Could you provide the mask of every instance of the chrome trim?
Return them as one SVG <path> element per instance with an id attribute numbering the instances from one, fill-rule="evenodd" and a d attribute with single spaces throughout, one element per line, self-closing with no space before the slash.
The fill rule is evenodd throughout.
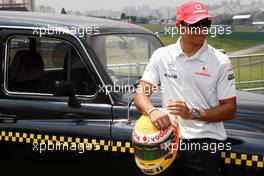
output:
<path id="1" fill-rule="evenodd" d="M 112 119 L 80 119 L 80 121 L 85 122 L 112 122 Z"/>
<path id="2" fill-rule="evenodd" d="M 63 68 L 48 68 L 44 70 L 50 71 L 57 70 L 63 70 Z"/>
<path id="3" fill-rule="evenodd" d="M 65 33 L 63 34 L 68 35 L 69 35 L 73 37 L 78 41 L 85 53 L 89 60 L 92 65 L 92 66 L 100 80 L 104 87 L 106 86 L 106 85 L 103 80 L 94 64 L 92 61 L 90 56 L 85 48 L 85 47 L 81 41 L 78 37 L 72 34 L 71 34 L 70 30 L 66 29 L 64 29 Z M 50 31 L 51 30 L 45 27 L 35 27 L 19 26 L 6 26 L 0 25 L 0 28 L 15 29 L 33 30 L 37 30 L 35 29 L 40 28 Z M 109 92 L 107 92 L 107 94 L 110 100 L 112 105 L 114 104 L 113 98 L 111 96 Z M 6 87 L 5 81 L 7 80 L 4 80 L 4 90 Z M 5 59 L 5 70 L 6 68 L 6 58 Z M 4 74 L 6 74 L 6 70 L 3 71 L 5 71 Z M 3 78 L 6 78 L 6 75 L 4 75 L 5 77 Z M 5 57 L 6 57 L 6 53 L 5 52 Z M 32 35 L 34 35 L 33 32 Z M 8 47 L 6 46 L 5 46 L 6 48 Z"/>
<path id="4" fill-rule="evenodd" d="M 114 122 L 127 123 L 131 123 L 127 120 L 129 119 L 116 119 L 112 121 Z"/>
<path id="5" fill-rule="evenodd" d="M 36 123 L 43 122 L 53 122 L 55 125 L 56 121 L 58 123 L 72 123 L 87 122 L 112 122 L 112 120 L 110 119 L 77 119 L 73 121 L 72 119 L 39 119 L 35 120 L 35 119 L 30 120 L 32 119 L 20 120 L 18 118 L 18 121 L 23 121 L 23 123 L 33 123 L 31 122 L 35 123 L 38 122 Z"/>

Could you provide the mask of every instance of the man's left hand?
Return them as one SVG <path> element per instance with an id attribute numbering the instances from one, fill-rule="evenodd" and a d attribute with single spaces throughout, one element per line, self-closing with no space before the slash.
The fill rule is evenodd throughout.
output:
<path id="1" fill-rule="evenodd" d="M 166 108 L 169 112 L 170 114 L 174 115 L 178 115 L 182 117 L 182 118 L 187 120 L 188 118 L 189 120 L 194 118 L 191 112 L 190 111 L 190 110 L 184 101 L 178 100 L 169 100 L 166 106 Z"/>

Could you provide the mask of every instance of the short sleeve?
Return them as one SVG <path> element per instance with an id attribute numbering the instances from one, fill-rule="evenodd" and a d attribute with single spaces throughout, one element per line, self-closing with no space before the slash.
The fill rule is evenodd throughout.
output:
<path id="1" fill-rule="evenodd" d="M 219 73 L 219 77 L 217 83 L 217 87 L 218 99 L 220 100 L 224 100 L 236 97 L 236 94 L 235 79 L 232 65 L 229 60 L 229 62 L 228 63 L 222 64 Z"/>
<path id="2" fill-rule="evenodd" d="M 158 56 L 156 52 L 155 51 L 149 60 L 149 62 L 146 67 L 144 71 L 143 75 L 141 79 L 141 81 L 144 81 L 150 83 L 154 85 L 158 85 L 160 82 L 159 69 L 158 65 L 159 59 L 159 54 Z"/>

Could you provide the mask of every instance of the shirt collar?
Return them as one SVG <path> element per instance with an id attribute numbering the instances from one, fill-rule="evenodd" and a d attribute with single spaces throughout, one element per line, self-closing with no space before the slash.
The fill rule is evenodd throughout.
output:
<path id="1" fill-rule="evenodd" d="M 185 55 L 185 54 L 182 49 L 180 43 L 180 38 L 179 38 L 176 43 L 176 49 L 177 53 L 176 51 L 176 57 L 180 56 L 181 55 Z"/>
<path id="2" fill-rule="evenodd" d="M 202 53 L 207 51 L 208 47 L 208 45 L 206 41 L 207 40 L 205 40 L 202 46 L 190 59 L 197 59 L 203 61 L 207 58 L 205 57 L 201 57 Z M 183 51 L 181 46 L 180 41 L 181 38 L 179 38 L 176 43 L 176 52 L 177 50 L 176 54 L 177 52 L 176 57 L 177 57 L 181 55 L 186 55 Z"/>

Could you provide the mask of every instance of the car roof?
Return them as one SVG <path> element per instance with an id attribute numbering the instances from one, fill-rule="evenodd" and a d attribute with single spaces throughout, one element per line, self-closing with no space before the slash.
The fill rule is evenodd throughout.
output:
<path id="1" fill-rule="evenodd" d="M 77 28 L 94 27 L 99 27 L 100 34 L 111 33 L 135 33 L 154 34 L 149 30 L 139 26 L 118 21 L 91 17 L 82 16 L 78 16 L 65 14 L 45 13 L 33 12 L 27 12 L 5 11 L 0 11 L 0 25 L 5 26 L 12 26 L 35 27 L 47 27 L 51 26 L 60 27 L 65 27 L 69 29 Z"/>

